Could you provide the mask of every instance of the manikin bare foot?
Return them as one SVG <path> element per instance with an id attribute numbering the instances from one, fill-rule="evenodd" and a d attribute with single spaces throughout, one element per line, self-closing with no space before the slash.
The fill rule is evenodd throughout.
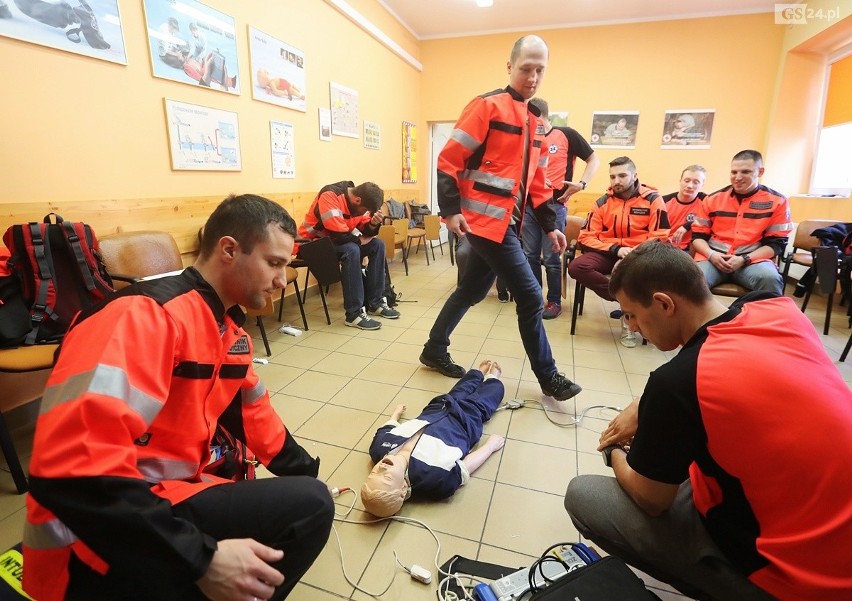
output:
<path id="1" fill-rule="evenodd" d="M 402 404 L 398 404 L 395 408 L 391 415 L 391 420 L 398 422 L 401 417 L 404 413 L 406 409 L 406 405 Z"/>
<path id="2" fill-rule="evenodd" d="M 483 375 L 484 376 L 492 375 L 494 377 L 499 379 L 502 373 L 502 369 L 500 367 L 498 363 L 492 360 L 485 360 L 480 364 L 479 368 Z"/>
<path id="3" fill-rule="evenodd" d="M 504 447 L 505 442 L 505 438 L 495 434 L 491 434 L 482 446 L 489 449 L 494 452 Z"/>

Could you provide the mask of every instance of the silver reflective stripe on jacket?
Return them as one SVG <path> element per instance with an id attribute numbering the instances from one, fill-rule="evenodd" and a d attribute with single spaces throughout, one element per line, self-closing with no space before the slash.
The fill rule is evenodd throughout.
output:
<path id="1" fill-rule="evenodd" d="M 99 364 L 94 370 L 77 374 L 69 378 L 65 382 L 48 386 L 44 393 L 40 413 L 44 414 L 60 404 L 72 401 L 87 393 L 108 396 L 123 401 L 145 421 L 146 425 L 150 425 L 164 406 L 160 400 L 145 393 L 131 385 L 126 371 L 118 367 L 103 364 Z"/>
<path id="2" fill-rule="evenodd" d="M 468 180 L 488 185 L 496 189 L 504 190 L 510 194 L 514 187 L 515 180 L 511 178 L 504 178 L 481 170 L 465 169 L 459 173 L 459 178 L 463 180 Z"/>
<path id="3" fill-rule="evenodd" d="M 38 524 L 26 522 L 23 534 L 23 545 L 33 549 L 45 550 L 61 548 L 71 545 L 78 540 L 71 530 L 60 521 L 55 518 L 47 522 Z"/>
<path id="4" fill-rule="evenodd" d="M 459 129 L 454 129 L 451 134 L 450 139 L 454 140 L 469 150 L 474 151 L 480 146 L 480 142 L 463 130 Z"/>
<path id="5" fill-rule="evenodd" d="M 149 457 L 140 459 L 137 461 L 137 468 L 147 482 L 154 483 L 158 483 L 164 480 L 185 480 L 194 477 L 198 470 L 199 464 L 185 461 Z"/>
<path id="6" fill-rule="evenodd" d="M 504 220 L 506 213 L 506 209 L 498 206 L 489 204 L 481 201 L 462 197 L 460 200 L 460 204 L 462 209 L 475 213 L 487 216 L 499 220 Z"/>

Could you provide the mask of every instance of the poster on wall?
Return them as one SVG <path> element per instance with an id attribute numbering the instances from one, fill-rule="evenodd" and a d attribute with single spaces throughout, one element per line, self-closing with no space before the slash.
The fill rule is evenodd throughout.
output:
<path id="1" fill-rule="evenodd" d="M 402 183 L 417 183 L 417 167 L 416 154 L 417 150 L 416 133 L 416 125 L 412 123 L 403 121 L 402 126 Z"/>
<path id="2" fill-rule="evenodd" d="M 231 171 L 241 171 L 241 164 L 238 119 L 236 113 L 165 99 L 165 106 L 172 170 Z"/>
<path id="3" fill-rule="evenodd" d="M 592 148 L 635 148 L 635 143 L 639 117 L 639 111 L 609 111 L 607 112 L 594 112 L 591 134 L 589 140 Z"/>
<path id="4" fill-rule="evenodd" d="M 661 142 L 661 148 L 681 148 L 685 146 L 693 148 L 710 148 L 710 144 L 715 113 L 715 109 L 689 109 L 685 110 L 669 110 L 665 112 Z"/>
<path id="5" fill-rule="evenodd" d="M 240 94 L 240 84 L 234 18 L 193 0 L 143 0 L 153 76 L 179 82 L 228 92 L 236 95 Z"/>
<path id="6" fill-rule="evenodd" d="M 306 101 L 305 64 L 304 53 L 300 50 L 249 26 L 250 56 L 252 79 L 252 93 L 255 100 L 263 101 L 299 111 L 306 112 Z"/>
<path id="7" fill-rule="evenodd" d="M 272 171 L 273 178 L 296 178 L 295 163 L 294 129 L 292 124 L 274 121 L 270 121 L 271 150 L 272 160 Z"/>
<path id="8" fill-rule="evenodd" d="M 35 44 L 111 62 L 127 65 L 126 53 L 121 22 L 117 0 L 70 0 L 66 2 L 52 3 L 15 0 L 0 0 L 0 35 Z M 49 88 L 49 79 L 45 85 Z"/>
<path id="9" fill-rule="evenodd" d="M 358 92 L 352 89 L 330 81 L 331 133 L 334 135 L 355 138 L 359 136 L 358 125 Z"/>
<path id="10" fill-rule="evenodd" d="M 381 127 L 379 123 L 364 120 L 363 125 L 363 138 L 364 148 L 371 149 L 380 150 L 381 146 Z"/>
<path id="11" fill-rule="evenodd" d="M 331 128 L 331 110 L 325 107 L 319 107 L 318 110 L 319 132 L 319 139 L 322 141 L 332 141 Z"/>

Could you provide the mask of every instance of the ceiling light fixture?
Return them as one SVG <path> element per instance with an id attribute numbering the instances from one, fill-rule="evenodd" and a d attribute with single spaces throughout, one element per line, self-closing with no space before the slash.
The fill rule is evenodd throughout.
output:
<path id="1" fill-rule="evenodd" d="M 493 0 L 476 0 L 476 6 L 484 8 L 493 6 Z"/>

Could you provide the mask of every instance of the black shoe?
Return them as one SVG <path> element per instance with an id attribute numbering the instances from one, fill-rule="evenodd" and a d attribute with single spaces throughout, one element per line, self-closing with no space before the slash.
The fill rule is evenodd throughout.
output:
<path id="1" fill-rule="evenodd" d="M 463 367 L 453 362 L 449 352 L 438 358 L 434 358 L 427 356 L 425 351 L 419 356 L 419 361 L 426 366 L 437 370 L 442 374 L 448 377 L 456 378 L 460 378 L 464 376 L 466 371 Z"/>
<path id="2" fill-rule="evenodd" d="M 611 311 L 609 315 L 611 319 L 620 319 L 623 315 L 623 311 L 620 309 L 616 309 L 612 311 Z"/>
<path id="3" fill-rule="evenodd" d="M 497 294 L 499 302 L 504 303 L 508 303 L 510 299 L 510 297 L 509 293 L 507 289 L 504 289 L 498 288 L 498 294 Z"/>
<path id="4" fill-rule="evenodd" d="M 555 373 L 547 383 L 541 383 L 542 392 L 547 395 L 561 401 L 567 400 L 579 394 L 582 390 L 581 386 L 571 381 L 561 373 Z"/>
<path id="5" fill-rule="evenodd" d="M 797 298 L 801 298 L 805 296 L 807 290 L 805 286 L 797 285 L 793 293 L 793 296 Z"/>

